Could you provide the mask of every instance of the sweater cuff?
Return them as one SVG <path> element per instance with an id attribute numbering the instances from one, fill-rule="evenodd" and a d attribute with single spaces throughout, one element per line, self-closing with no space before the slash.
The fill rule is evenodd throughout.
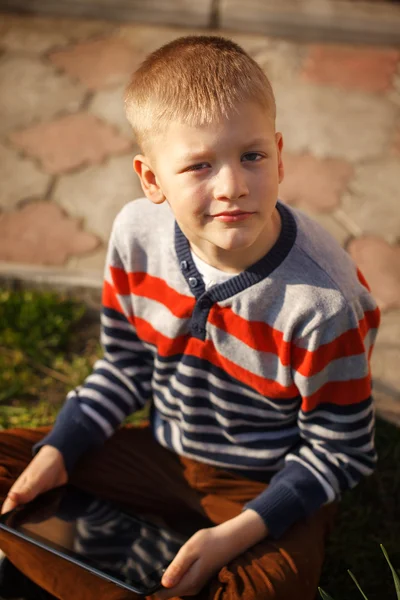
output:
<path id="1" fill-rule="evenodd" d="M 106 441 L 106 436 L 94 422 L 81 411 L 77 393 L 66 401 L 58 416 L 54 426 L 50 433 L 32 447 L 33 456 L 44 446 L 49 445 L 55 447 L 60 451 L 63 457 L 67 473 L 70 475 L 76 463 L 83 454 L 91 448 L 102 444 Z"/>
<path id="2" fill-rule="evenodd" d="M 307 517 L 316 511 L 328 500 L 324 490 L 316 478 L 307 469 L 296 462 L 287 463 L 285 467 L 272 478 L 268 487 L 258 496 L 245 505 L 242 510 L 252 509 L 261 516 L 266 524 L 270 536 L 275 539 L 280 538 L 288 528 L 298 521 Z"/>

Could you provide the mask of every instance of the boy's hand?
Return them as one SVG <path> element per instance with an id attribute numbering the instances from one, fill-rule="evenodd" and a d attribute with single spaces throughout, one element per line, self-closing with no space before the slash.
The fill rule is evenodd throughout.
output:
<path id="1" fill-rule="evenodd" d="M 51 446 L 47 445 L 42 447 L 26 468 L 12 486 L 2 507 L 1 512 L 2 514 L 11 510 L 33 499 L 38 495 L 53 488 L 63 485 L 67 482 L 68 478 L 62 455 L 59 450 Z"/>
<path id="2" fill-rule="evenodd" d="M 154 594 L 158 600 L 166 600 L 171 597 L 191 595 L 197 594 L 214 574 L 230 561 L 266 536 L 267 530 L 265 523 L 257 513 L 251 510 L 246 510 L 238 516 L 220 525 L 196 532 L 183 546 L 165 572 L 162 579 L 162 584 L 165 588 Z"/>

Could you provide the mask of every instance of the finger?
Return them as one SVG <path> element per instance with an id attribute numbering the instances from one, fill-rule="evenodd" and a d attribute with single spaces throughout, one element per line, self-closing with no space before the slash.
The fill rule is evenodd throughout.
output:
<path id="1" fill-rule="evenodd" d="M 2 510 L 2 514 L 7 511 L 12 510 L 19 505 L 26 503 L 35 498 L 38 493 L 34 486 L 27 481 L 24 477 L 20 477 L 14 484 L 9 491 L 6 499 L 3 505 Z"/>
<path id="2" fill-rule="evenodd" d="M 170 598 L 193 595 L 198 591 L 198 585 L 200 561 L 197 559 L 185 573 L 177 585 L 158 591 L 156 595 L 157 600 L 167 600 Z"/>
<path id="3" fill-rule="evenodd" d="M 186 543 L 180 550 L 166 570 L 162 578 L 161 582 L 164 587 L 169 588 L 175 587 L 194 562 L 198 557 L 191 552 L 186 546 Z"/>
<path id="4" fill-rule="evenodd" d="M 14 509 L 17 505 L 17 503 L 9 496 L 8 495 L 2 506 L 1 510 L 1 514 L 7 513 L 8 512 Z"/>

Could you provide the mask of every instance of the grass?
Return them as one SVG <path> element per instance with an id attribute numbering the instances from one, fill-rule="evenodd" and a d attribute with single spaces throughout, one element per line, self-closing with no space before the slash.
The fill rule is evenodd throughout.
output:
<path id="1" fill-rule="evenodd" d="M 89 373 L 100 352 L 98 340 L 98 325 L 91 320 L 80 302 L 48 292 L 14 292 L 2 291 L 0 295 L 0 429 L 21 426 L 31 427 L 53 423 L 67 391 L 80 383 Z M 395 598 L 392 576 L 378 544 L 384 545 L 394 567 L 400 567 L 400 430 L 390 424 L 378 419 L 376 437 L 380 463 L 373 476 L 365 480 L 354 490 L 344 495 L 339 516 L 327 548 L 327 554 L 320 585 L 334 600 L 351 600 L 362 597 L 347 572 L 349 568 L 356 577 L 369 600 Z M 130 421 L 139 421 L 144 415 L 135 415 Z"/>

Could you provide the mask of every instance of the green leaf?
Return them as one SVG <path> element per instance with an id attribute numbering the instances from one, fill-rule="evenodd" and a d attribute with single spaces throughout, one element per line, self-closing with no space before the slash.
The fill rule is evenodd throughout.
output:
<path id="1" fill-rule="evenodd" d="M 322 599 L 325 600 L 335 600 L 332 597 L 319 587 L 318 586 L 318 590 L 320 594 Z"/>
<path id="2" fill-rule="evenodd" d="M 380 547 L 386 559 L 391 570 L 395 585 L 396 595 L 397 593 L 397 599 L 400 600 L 400 580 L 398 575 L 391 563 L 387 553 L 383 545 L 381 544 L 380 543 Z"/>
<path id="3" fill-rule="evenodd" d="M 348 570 L 348 572 L 351 577 L 355 583 L 357 587 L 362 595 L 364 599 L 364 600 L 368 600 L 368 599 L 362 590 L 356 578 L 350 570 Z"/>

